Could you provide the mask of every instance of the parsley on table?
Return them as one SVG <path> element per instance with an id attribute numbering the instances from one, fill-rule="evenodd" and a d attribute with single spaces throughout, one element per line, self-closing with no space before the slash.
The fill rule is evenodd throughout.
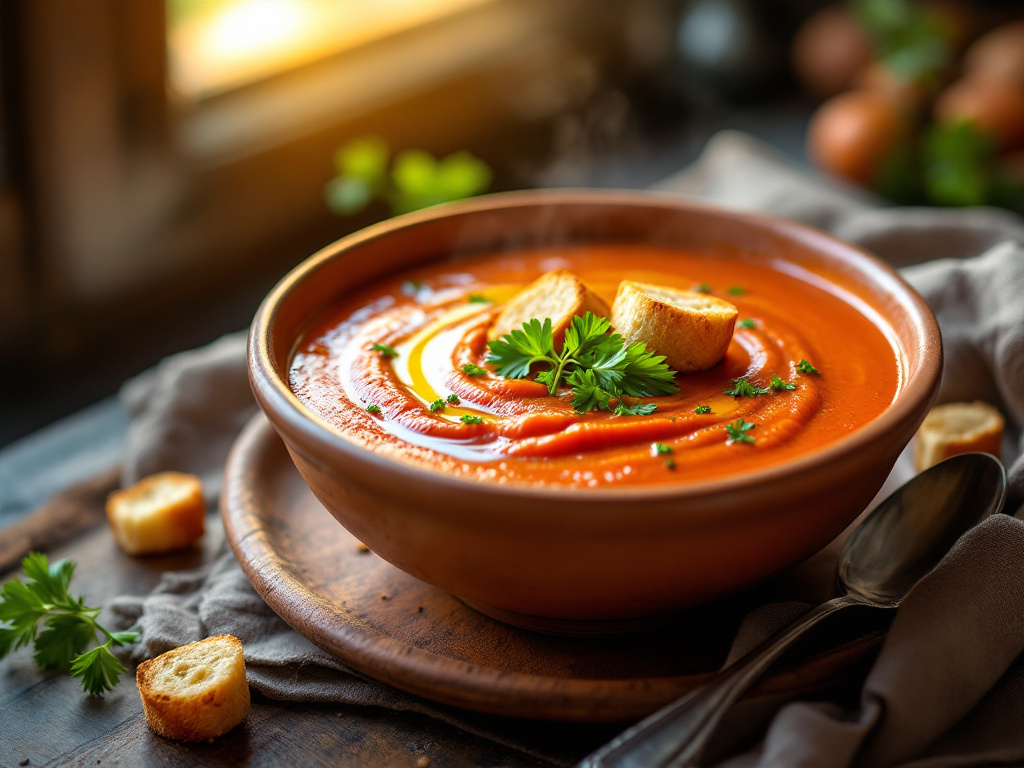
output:
<path id="1" fill-rule="evenodd" d="M 760 395 L 768 394 L 771 389 L 756 386 L 743 376 L 732 380 L 733 386 L 731 389 L 722 390 L 724 393 L 735 398 L 744 397 L 754 397 Z"/>
<path id="2" fill-rule="evenodd" d="M 381 409 L 378 405 L 374 404 L 369 404 L 365 410 L 370 413 L 377 414 L 381 413 Z"/>
<path id="3" fill-rule="evenodd" d="M 772 375 L 771 379 L 770 388 L 777 391 L 791 391 L 796 389 L 796 385 L 791 382 L 786 382 L 776 375 Z"/>
<path id="4" fill-rule="evenodd" d="M 445 401 L 439 398 L 429 404 L 428 407 L 431 412 L 437 412 L 443 410 L 445 407 Z"/>
<path id="5" fill-rule="evenodd" d="M 467 363 L 460 367 L 463 372 L 470 376 L 482 375 L 487 373 L 486 369 L 471 363 Z"/>
<path id="6" fill-rule="evenodd" d="M 706 405 L 699 405 L 693 410 L 697 414 L 706 414 L 711 412 L 710 406 Z"/>
<path id="7" fill-rule="evenodd" d="M 397 357 L 399 353 L 392 347 L 388 345 L 380 343 L 374 343 L 372 346 L 372 350 L 380 353 L 382 357 L 389 358 Z"/>
<path id="8" fill-rule="evenodd" d="M 508 378 L 527 378 L 535 364 L 544 367 L 536 376 L 536 381 L 546 386 L 553 397 L 564 380 L 573 390 L 573 407 L 580 411 L 612 409 L 611 402 L 624 396 L 635 397 L 663 396 L 680 391 L 675 382 L 676 372 L 669 368 L 664 357 L 648 351 L 643 343 L 626 344 L 619 334 L 611 333 L 609 320 L 588 312 L 583 317 L 575 316 L 566 332 L 562 350 L 555 353 L 551 319 L 531 319 L 520 328 L 488 344 L 487 362 L 494 364 L 498 375 Z"/>
<path id="9" fill-rule="evenodd" d="M 796 368 L 797 372 L 820 375 L 820 372 L 809 362 L 805 359 L 801 359 L 797 364 Z"/>
<path id="10" fill-rule="evenodd" d="M 460 421 L 465 424 L 479 424 L 483 422 L 482 417 L 468 414 L 460 416 Z"/>
<path id="11" fill-rule="evenodd" d="M 753 444 L 756 439 L 745 433 L 757 426 L 753 423 L 750 423 L 741 418 L 734 423 L 726 425 L 725 428 L 729 436 L 728 443 L 746 443 Z"/>
<path id="12" fill-rule="evenodd" d="M 746 318 L 738 322 L 738 324 L 741 328 L 748 329 L 757 329 L 756 321 L 752 318 Z"/>
<path id="13" fill-rule="evenodd" d="M 0 590 L 0 626 L 0 648 L 0 658 L 22 646 L 33 642 L 35 662 L 42 668 L 64 670 L 81 679 L 83 687 L 90 695 L 99 695 L 117 685 L 119 675 L 126 670 L 110 651 L 111 646 L 125 645 L 137 641 L 138 632 L 111 632 L 95 620 L 102 609 L 86 607 L 83 598 L 72 598 L 68 591 L 75 567 L 73 562 L 61 560 L 50 565 L 45 555 L 34 551 L 22 560 L 26 581 L 15 578 L 3 584 Z M 86 646 L 95 641 L 97 632 L 107 640 L 103 644 L 85 652 Z M 40 620 L 46 628 L 36 634 Z"/>
<path id="14" fill-rule="evenodd" d="M 460 399 L 458 395 L 454 393 L 448 395 L 446 399 L 447 403 L 454 405 L 460 405 Z"/>

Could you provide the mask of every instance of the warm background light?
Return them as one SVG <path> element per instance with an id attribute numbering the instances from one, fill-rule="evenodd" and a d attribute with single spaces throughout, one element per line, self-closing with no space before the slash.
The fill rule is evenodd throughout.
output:
<path id="1" fill-rule="evenodd" d="M 267 77 L 365 43 L 493 0 L 205 0 L 176 0 L 168 4 L 168 35 L 171 85 L 184 96 L 200 98 Z"/>

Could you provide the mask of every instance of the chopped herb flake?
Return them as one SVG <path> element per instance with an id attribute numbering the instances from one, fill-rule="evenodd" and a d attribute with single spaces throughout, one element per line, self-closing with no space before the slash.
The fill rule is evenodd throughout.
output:
<path id="1" fill-rule="evenodd" d="M 460 399 L 458 395 L 453 393 L 448 395 L 446 399 L 447 403 L 454 405 L 459 405 Z"/>
<path id="2" fill-rule="evenodd" d="M 756 321 L 752 318 L 746 318 L 742 320 L 737 324 L 742 328 L 750 330 L 752 329 L 756 329 L 757 327 Z"/>
<path id="3" fill-rule="evenodd" d="M 418 281 L 409 280 L 404 282 L 401 287 L 402 294 L 408 296 L 413 296 L 423 287 L 423 283 Z"/>
<path id="4" fill-rule="evenodd" d="M 758 387 L 744 377 L 732 379 L 733 387 L 730 389 L 723 390 L 725 394 L 736 398 L 743 397 L 754 397 L 760 395 L 768 394 L 771 391 L 767 388 Z"/>
<path id="5" fill-rule="evenodd" d="M 710 406 L 706 405 L 698 405 L 694 410 L 695 413 L 700 414 L 706 414 L 711 412 Z"/>
<path id="6" fill-rule="evenodd" d="M 779 391 L 790 391 L 796 389 L 796 385 L 791 382 L 786 382 L 776 375 L 772 375 L 770 387 L 774 390 Z"/>
<path id="7" fill-rule="evenodd" d="M 369 404 L 365 410 L 370 413 L 377 414 L 381 413 L 381 409 L 378 405 L 374 404 Z"/>
<path id="8" fill-rule="evenodd" d="M 445 408 L 445 402 L 441 399 L 437 399 L 429 404 L 428 408 L 432 412 L 439 412 Z"/>
<path id="9" fill-rule="evenodd" d="M 468 297 L 468 303 L 491 303 L 491 300 L 485 296 L 481 294 L 471 293 Z"/>
<path id="10" fill-rule="evenodd" d="M 397 357 L 399 353 L 392 347 L 388 345 L 379 343 L 372 344 L 372 349 L 380 353 L 382 357 L 389 358 Z"/>
<path id="11" fill-rule="evenodd" d="M 750 423 L 741 418 L 734 423 L 727 425 L 725 428 L 729 436 L 728 443 L 746 443 L 753 444 L 756 440 L 746 433 L 757 425 Z"/>
<path id="12" fill-rule="evenodd" d="M 796 367 L 797 372 L 820 375 L 820 372 L 809 362 L 805 359 L 801 359 Z"/>
<path id="13" fill-rule="evenodd" d="M 693 286 L 692 290 L 695 292 L 709 294 L 713 291 L 710 285 L 706 283 L 701 283 Z"/>
<path id="14" fill-rule="evenodd" d="M 479 424 L 483 422 L 482 417 L 468 414 L 460 416 L 460 421 L 465 424 Z"/>
<path id="15" fill-rule="evenodd" d="M 648 415 L 654 412 L 657 408 L 656 404 L 650 403 L 645 404 L 641 403 L 631 406 L 627 405 L 620 399 L 614 410 L 614 415 Z"/>
<path id="16" fill-rule="evenodd" d="M 474 376 L 486 374 L 487 370 L 472 363 L 466 363 L 460 369 L 469 376 Z"/>
<path id="17" fill-rule="evenodd" d="M 735 296 L 741 296 L 746 293 L 746 289 L 740 286 L 733 286 L 728 288 L 728 294 Z"/>
<path id="18" fill-rule="evenodd" d="M 651 446 L 651 450 L 652 456 L 670 454 L 674 453 L 673 447 L 660 443 L 653 443 Z"/>
<path id="19" fill-rule="evenodd" d="M 674 460 L 670 458 L 665 461 L 665 465 L 668 470 L 675 470 L 676 464 Z"/>

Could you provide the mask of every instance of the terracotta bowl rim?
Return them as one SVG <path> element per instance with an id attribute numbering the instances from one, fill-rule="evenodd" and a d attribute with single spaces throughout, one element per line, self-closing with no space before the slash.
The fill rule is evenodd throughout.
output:
<path id="1" fill-rule="evenodd" d="M 290 270 L 264 298 L 250 326 L 247 358 L 250 382 L 258 403 L 277 431 L 298 444 L 315 457 L 321 452 L 374 465 L 378 470 L 462 493 L 490 494 L 525 500 L 603 504 L 703 498 L 724 493 L 732 494 L 783 482 L 838 463 L 890 435 L 917 412 L 921 414 L 936 396 L 942 364 L 941 336 L 936 319 L 922 297 L 895 269 L 865 250 L 812 227 L 772 215 L 737 210 L 663 191 L 559 188 L 495 193 L 453 203 L 447 203 L 382 221 L 347 235 L 321 249 Z M 903 346 L 916 350 L 920 361 L 916 371 L 909 374 L 894 400 L 879 416 L 853 432 L 812 453 L 763 469 L 717 479 L 668 485 L 592 489 L 488 483 L 430 470 L 383 456 L 350 441 L 323 422 L 296 397 L 273 365 L 269 348 L 270 329 L 276 309 L 294 288 L 323 264 L 362 242 L 388 236 L 390 232 L 441 218 L 504 208 L 590 204 L 669 208 L 734 220 L 773 232 L 821 253 L 851 261 L 874 282 L 881 280 L 907 316 L 913 333 Z M 901 335 L 890 325 L 887 331 L 898 340 Z"/>

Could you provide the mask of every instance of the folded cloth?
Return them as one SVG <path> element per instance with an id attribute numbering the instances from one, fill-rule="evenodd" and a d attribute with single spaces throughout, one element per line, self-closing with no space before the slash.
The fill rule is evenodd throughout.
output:
<path id="1" fill-rule="evenodd" d="M 899 611 L 880 654 L 865 681 L 859 704 L 836 701 L 790 703 L 779 712 L 755 749 L 727 758 L 727 766 L 932 766 L 1024 763 L 1024 538 L 1024 521 L 1002 515 L 984 523 L 964 537 L 941 565 L 915 588 Z M 946 356 L 940 400 L 984 399 L 999 407 L 1008 418 L 1007 456 L 1023 452 L 1019 443 L 1024 408 L 1024 221 L 1001 211 L 885 208 L 869 196 L 813 177 L 748 136 L 724 132 L 711 141 L 698 163 L 660 185 L 662 189 L 730 206 L 782 215 L 828 230 L 866 248 L 899 267 L 935 311 L 943 333 Z M 136 661 L 210 634 L 229 632 L 243 640 L 251 685 L 271 698 L 317 702 L 336 702 L 421 711 L 561 763 L 583 754 L 532 744 L 527 730 L 500 726 L 398 692 L 352 671 L 293 631 L 257 597 L 228 550 L 209 565 L 195 572 L 167 574 L 152 595 L 117 598 L 110 607 L 122 626 L 134 625 L 143 635 L 131 653 Z M 244 336 L 237 333 L 200 350 L 173 357 L 124 387 L 123 396 L 133 417 L 123 466 L 125 483 L 163 468 L 197 472 L 217 487 L 229 445 L 254 408 L 245 373 Z M 731 658 L 753 645 L 793 614 L 788 606 L 762 606 L 739 630 Z M 1011 491 L 1008 511 L 1024 511 L 1024 455 L 1010 467 Z"/>

